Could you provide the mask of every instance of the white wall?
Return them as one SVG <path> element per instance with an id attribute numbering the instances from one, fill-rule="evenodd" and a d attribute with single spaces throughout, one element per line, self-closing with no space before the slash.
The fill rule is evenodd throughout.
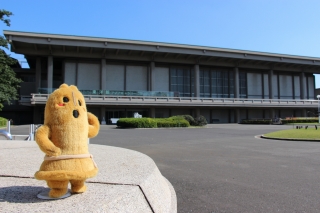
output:
<path id="1" fill-rule="evenodd" d="M 261 73 L 247 73 L 247 77 L 248 93 L 248 98 L 262 99 L 262 84 Z"/>
<path id="2" fill-rule="evenodd" d="M 100 64 L 80 63 L 78 63 L 78 69 L 77 82 L 77 86 L 79 89 L 86 90 L 99 90 L 100 88 Z"/>
<path id="3" fill-rule="evenodd" d="M 124 89 L 124 74 L 125 69 L 124 65 L 106 65 L 106 90 L 116 90 L 123 91 Z"/>
<path id="4" fill-rule="evenodd" d="M 147 67 L 143 66 L 127 66 L 126 71 L 126 90 L 129 91 L 137 91 L 141 90 L 143 91 L 147 91 L 148 89 Z"/>
<path id="5" fill-rule="evenodd" d="M 280 98 L 283 99 L 293 99 L 293 93 L 292 80 L 292 76 L 290 75 L 279 75 L 279 80 Z"/>
<path id="6" fill-rule="evenodd" d="M 152 74 L 153 82 L 153 91 L 169 91 L 169 68 L 157 67 L 155 67 Z"/>
<path id="7" fill-rule="evenodd" d="M 63 82 L 69 85 L 76 85 L 76 63 L 74 62 L 66 62 L 64 68 L 64 77 Z"/>

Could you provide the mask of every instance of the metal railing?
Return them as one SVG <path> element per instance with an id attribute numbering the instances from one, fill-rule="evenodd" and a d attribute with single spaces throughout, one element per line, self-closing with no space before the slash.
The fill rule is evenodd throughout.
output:
<path id="1" fill-rule="evenodd" d="M 256 107 L 272 107 L 276 106 L 283 107 L 297 107 L 316 108 L 318 104 L 318 100 L 314 100 L 282 99 L 260 99 L 238 98 L 213 98 L 191 97 L 169 97 L 147 96 L 125 96 L 103 95 L 84 95 L 87 105 L 155 105 L 178 106 L 233 106 Z M 20 104 L 45 104 L 50 94 L 31 94 L 31 96 L 22 96 L 20 100 Z"/>

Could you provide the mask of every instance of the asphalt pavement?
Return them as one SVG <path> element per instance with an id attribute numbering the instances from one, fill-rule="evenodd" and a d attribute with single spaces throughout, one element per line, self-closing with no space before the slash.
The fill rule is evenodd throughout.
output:
<path id="1" fill-rule="evenodd" d="M 319 183 L 320 171 L 320 144 L 316 142 L 286 141 L 261 139 L 255 136 L 278 130 L 292 128 L 292 126 L 278 125 L 250 125 L 228 124 L 213 124 L 203 128 L 142 129 L 117 129 L 112 125 L 102 126 L 98 136 L 90 140 L 91 143 L 121 147 L 139 151 L 149 156 L 154 160 L 161 172 L 171 183 L 176 191 L 178 203 L 178 212 L 292 212 L 320 212 L 320 202 Z M 17 126 L 12 128 L 12 134 L 28 134 L 28 126 Z"/>

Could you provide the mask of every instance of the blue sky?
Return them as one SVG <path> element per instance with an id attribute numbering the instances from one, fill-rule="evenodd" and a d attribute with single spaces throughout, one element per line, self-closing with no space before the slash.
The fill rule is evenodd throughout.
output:
<path id="1" fill-rule="evenodd" d="M 59 34 L 140 40 L 165 42 L 207 46 L 295 55 L 305 56 L 320 57 L 320 0 L 314 0 L 113 0 L 13 0 L 8 1 L 2 1 L 0 9 L 5 9 L 15 13 L 11 18 L 11 28 L 0 23 L 0 30 L 10 30 Z M 320 87 L 320 76 L 316 75 L 316 88 Z M 12 54 L 11 55 L 23 61 L 23 56 Z"/>

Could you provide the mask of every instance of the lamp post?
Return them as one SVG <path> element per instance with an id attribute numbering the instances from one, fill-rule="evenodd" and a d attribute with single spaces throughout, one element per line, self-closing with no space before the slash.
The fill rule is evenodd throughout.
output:
<path id="1" fill-rule="evenodd" d="M 320 100 L 320 95 L 317 95 L 318 103 L 318 123 L 320 123 L 320 105 L 319 98 Z"/>

